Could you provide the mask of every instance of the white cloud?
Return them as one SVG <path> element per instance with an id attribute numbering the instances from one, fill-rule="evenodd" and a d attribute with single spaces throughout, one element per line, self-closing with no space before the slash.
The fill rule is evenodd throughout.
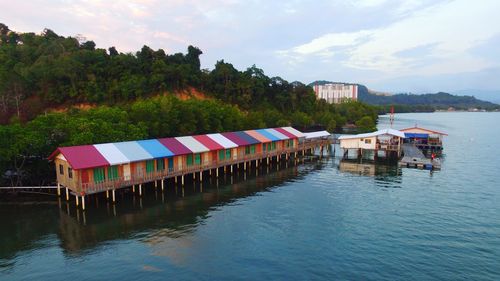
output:
<path id="1" fill-rule="evenodd" d="M 347 58 L 338 63 L 350 68 L 360 69 L 377 70 L 382 72 L 386 75 L 427 74 L 457 73 L 465 71 L 476 71 L 492 66 L 492 62 L 467 53 L 472 48 L 500 33 L 500 22 L 496 13 L 500 8 L 500 2 L 495 0 L 483 1 L 472 4 L 467 0 L 462 0 L 445 3 L 424 9 L 413 13 L 408 17 L 382 28 L 364 30 L 347 33 L 332 33 L 321 36 L 306 43 L 277 53 L 295 61 L 314 60 L 316 56 L 321 57 L 324 53 L 342 46 L 342 52 Z M 404 57 L 397 56 L 397 53 L 425 45 L 432 45 L 429 56 L 425 58 L 408 56 Z M 426 63 L 422 66 L 423 59 Z"/>

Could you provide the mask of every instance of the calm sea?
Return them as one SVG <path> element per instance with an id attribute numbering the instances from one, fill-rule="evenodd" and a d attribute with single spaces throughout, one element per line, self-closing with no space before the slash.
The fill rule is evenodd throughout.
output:
<path id="1" fill-rule="evenodd" d="M 115 207 L 102 198 L 88 200 L 87 212 L 77 211 L 75 206 L 50 196 L 16 203 L 0 202 L 0 280 L 7 280 L 231 280 L 402 280 L 500 280 L 500 113 L 433 113 L 429 114 L 401 114 L 396 116 L 395 128 L 419 125 L 447 132 L 442 170 L 434 172 L 378 165 L 345 163 L 334 157 L 295 166 L 236 176 L 196 185 L 188 184 L 183 193 L 169 182 L 164 195 L 149 185 L 143 198 L 134 197 L 130 193 L 118 195 Z M 388 117 L 381 117 L 379 128 L 388 127 Z"/>

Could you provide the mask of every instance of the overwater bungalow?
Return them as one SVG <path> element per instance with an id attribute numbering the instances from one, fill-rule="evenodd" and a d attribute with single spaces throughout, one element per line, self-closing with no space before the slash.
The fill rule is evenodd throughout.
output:
<path id="1" fill-rule="evenodd" d="M 344 135 L 339 137 L 340 144 L 340 148 L 343 149 L 344 154 L 344 158 L 348 158 L 350 149 L 357 152 L 357 157 L 361 158 L 365 152 L 373 153 L 375 158 L 379 157 L 379 151 L 383 152 L 383 157 L 388 158 L 399 158 L 401 155 L 401 147 L 402 141 L 405 137 L 404 133 L 393 129 L 385 129 L 374 132 L 354 135 Z"/>
<path id="2" fill-rule="evenodd" d="M 182 186 L 186 175 L 197 177 L 201 182 L 204 171 L 219 176 L 219 168 L 223 168 L 223 172 L 229 170 L 233 173 L 233 167 L 242 165 L 244 170 L 252 163 L 256 168 L 264 159 L 268 165 L 270 160 L 280 161 L 283 156 L 287 161 L 292 155 L 296 157 L 299 152 L 303 154 L 313 148 L 322 148 L 332 143 L 329 139 L 323 137 L 329 132 L 322 132 L 315 135 L 306 135 L 291 127 L 263 129 L 156 139 L 76 146 L 57 148 L 49 157 L 56 166 L 58 194 L 60 194 L 60 187 L 66 188 L 66 198 L 71 191 L 77 198 L 80 196 L 84 205 L 84 196 L 105 191 L 108 197 L 111 190 L 115 202 L 115 189 L 130 187 L 135 191 L 136 184 L 141 194 L 141 185 L 149 182 L 160 183 L 163 190 L 165 179 L 170 178 L 180 179 Z"/>
<path id="3" fill-rule="evenodd" d="M 437 153 L 441 153 L 443 149 L 443 137 L 448 135 L 445 133 L 441 132 L 420 127 L 416 126 L 399 130 L 405 134 L 405 138 L 404 143 L 410 143 L 415 145 L 416 147 L 425 152 Z"/>

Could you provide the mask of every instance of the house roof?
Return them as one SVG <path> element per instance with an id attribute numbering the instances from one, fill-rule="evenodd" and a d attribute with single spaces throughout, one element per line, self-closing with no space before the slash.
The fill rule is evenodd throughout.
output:
<path id="1" fill-rule="evenodd" d="M 308 139 L 318 138 L 323 137 L 327 137 L 332 135 L 329 132 L 325 131 L 318 131 L 314 132 L 304 133 L 305 138 Z"/>
<path id="2" fill-rule="evenodd" d="M 175 155 L 181 155 L 190 154 L 193 152 L 192 151 L 176 139 L 174 138 L 163 138 L 157 140 L 162 144 L 168 149 Z"/>
<path id="3" fill-rule="evenodd" d="M 131 160 L 124 155 L 113 143 L 106 143 L 104 144 L 98 144 L 94 145 L 94 146 L 103 157 L 108 161 L 110 165 L 115 165 L 127 163 L 131 162 Z"/>
<path id="4" fill-rule="evenodd" d="M 273 134 L 269 132 L 264 129 L 257 129 L 259 130 L 254 130 L 265 137 L 271 141 L 277 141 L 282 140 Z"/>
<path id="5" fill-rule="evenodd" d="M 156 139 L 152 139 L 148 140 L 141 140 L 136 142 L 151 155 L 155 158 L 160 158 L 173 156 L 175 154 L 162 144 Z"/>
<path id="6" fill-rule="evenodd" d="M 299 131 L 292 127 L 283 127 L 279 129 L 285 130 L 292 134 L 296 137 L 300 138 L 305 137 L 305 134 Z"/>
<path id="7" fill-rule="evenodd" d="M 55 150 L 48 159 L 52 159 L 60 153 L 64 156 L 70 165 L 74 169 L 91 168 L 111 165 L 109 163 L 99 152 L 93 145 L 79 145 L 81 146 L 61 147 Z"/>
<path id="8" fill-rule="evenodd" d="M 191 136 L 184 136 L 182 137 L 176 137 L 176 139 L 189 149 L 193 153 L 200 153 L 205 152 L 211 150 L 205 146 L 201 143 Z"/>
<path id="9" fill-rule="evenodd" d="M 264 143 L 271 142 L 271 140 L 267 138 L 263 135 L 259 133 L 255 130 L 248 130 L 244 132 L 256 139 L 261 143 Z"/>
<path id="10" fill-rule="evenodd" d="M 447 136 L 447 134 L 442 132 L 432 130 L 416 126 L 412 127 L 406 128 L 403 129 L 400 129 L 400 131 L 405 132 L 405 131 L 409 131 L 413 129 L 417 129 L 426 131 L 430 133 L 438 134 L 442 135 Z"/>
<path id="11" fill-rule="evenodd" d="M 211 138 L 207 135 L 196 135 L 198 136 L 193 136 L 195 139 L 201 143 L 206 147 L 211 150 L 216 150 L 225 149 L 225 147 L 216 141 Z"/>
<path id="12" fill-rule="evenodd" d="M 273 135 L 281 140 L 286 140 L 290 139 L 289 137 L 279 132 L 274 129 L 270 129 L 272 128 L 268 129 L 263 129 Z"/>
<path id="13" fill-rule="evenodd" d="M 376 137 L 382 135 L 389 135 L 396 136 L 401 138 L 405 138 L 405 136 L 403 132 L 397 130 L 391 129 L 383 129 L 374 132 L 362 134 L 352 135 L 343 135 L 338 138 L 339 140 L 348 139 L 368 138 L 372 137 Z"/>
<path id="14" fill-rule="evenodd" d="M 130 141 L 126 142 L 122 142 L 114 143 L 114 144 L 123 154 L 127 158 L 132 162 L 145 160 L 154 158 L 151 154 L 146 151 L 143 147 L 139 145 L 137 141 Z"/>
<path id="15" fill-rule="evenodd" d="M 238 145 L 230 140 L 219 133 L 213 133 L 215 134 L 210 134 L 206 135 L 206 136 L 215 141 L 226 149 L 228 149 L 238 147 Z"/>

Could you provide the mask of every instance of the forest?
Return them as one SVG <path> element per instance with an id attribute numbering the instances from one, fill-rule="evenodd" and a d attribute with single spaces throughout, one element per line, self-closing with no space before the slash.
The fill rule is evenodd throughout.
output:
<path id="1" fill-rule="evenodd" d="M 212 70 L 201 69 L 200 58 L 202 51 L 194 46 L 188 46 L 186 53 L 166 54 L 163 49 L 154 50 L 145 45 L 136 53 L 121 53 L 114 47 L 99 50 L 94 42 L 78 38 L 61 36 L 46 28 L 41 34 L 29 33 L 16 33 L 0 22 L 0 139 L 4 144 L 0 149 L 0 185 L 46 184 L 53 176 L 46 158 L 58 146 L 87 144 L 227 131 L 291 125 L 300 130 L 319 128 L 338 131 L 346 124 L 357 124 L 359 131 L 369 131 L 375 129 L 379 108 L 356 102 L 333 105 L 316 99 L 312 88 L 300 82 L 289 82 L 279 77 L 267 77 L 263 70 L 254 65 L 242 71 L 238 70 L 230 63 L 221 60 L 217 62 Z"/>

